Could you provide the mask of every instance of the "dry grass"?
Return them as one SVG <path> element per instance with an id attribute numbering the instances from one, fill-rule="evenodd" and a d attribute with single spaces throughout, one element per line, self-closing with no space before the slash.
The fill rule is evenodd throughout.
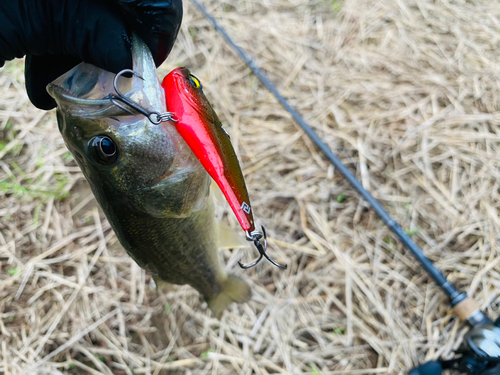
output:
<path id="1" fill-rule="evenodd" d="M 271 235 L 270 253 L 289 267 L 285 273 L 265 262 L 245 274 L 254 287 L 254 299 L 246 305 L 233 305 L 218 322 L 190 287 L 175 287 L 165 295 L 156 295 L 149 278 L 122 250 L 58 133 L 54 113 L 39 112 L 28 103 L 23 84 L 22 61 L 9 63 L 0 75 L 0 374 L 272 374 L 400 374 L 418 362 L 452 353 L 466 330 L 449 311 L 446 299 L 374 214 L 320 154 L 302 132 L 190 3 L 186 3 L 185 19 L 175 50 L 159 72 L 161 77 L 177 65 L 188 65 L 204 84 L 205 90 L 227 127 L 243 164 L 255 211 Z M 500 5 L 495 1 L 393 0 L 308 0 L 270 0 L 227 2 L 211 0 L 204 2 L 240 44 L 253 54 L 279 88 L 384 205 L 434 261 L 491 316 L 498 316 L 500 259 L 496 245 L 500 228 L 498 155 L 500 136 Z M 239 273 L 237 259 L 251 260 L 256 252 L 248 250 L 222 253 L 229 270 Z"/>

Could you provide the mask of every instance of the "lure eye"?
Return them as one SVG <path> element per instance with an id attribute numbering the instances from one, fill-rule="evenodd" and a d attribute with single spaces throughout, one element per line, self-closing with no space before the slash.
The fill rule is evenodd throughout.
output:
<path id="1" fill-rule="evenodd" d="M 202 89 L 202 85 L 199 79 L 193 75 L 191 73 L 189 76 L 189 80 L 193 86 L 194 87 L 197 89 Z"/>
<path id="2" fill-rule="evenodd" d="M 109 164 L 114 163 L 117 159 L 118 154 L 116 146 L 114 142 L 110 137 L 104 136 L 95 136 L 90 142 L 91 147 L 92 151 L 98 162 Z"/>

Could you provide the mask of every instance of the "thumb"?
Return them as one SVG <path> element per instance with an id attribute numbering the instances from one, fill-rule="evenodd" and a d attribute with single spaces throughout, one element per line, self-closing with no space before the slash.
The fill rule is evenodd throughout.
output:
<path id="1" fill-rule="evenodd" d="M 183 13 L 182 0 L 112 0 L 122 9 L 123 15 L 127 22 L 148 46 L 151 51 L 157 67 L 166 59 L 172 48 L 178 33 L 181 24 Z"/>
<path id="2" fill-rule="evenodd" d="M 81 62 L 81 59 L 68 55 L 43 55 L 41 56 L 27 55 L 25 61 L 25 81 L 27 93 L 30 100 L 38 109 L 49 110 L 56 106 L 54 99 L 47 94 L 46 87 L 47 85 L 61 75 L 68 71 Z"/>

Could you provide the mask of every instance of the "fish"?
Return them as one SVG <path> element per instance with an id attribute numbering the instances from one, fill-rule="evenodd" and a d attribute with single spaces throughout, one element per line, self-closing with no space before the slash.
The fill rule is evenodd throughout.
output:
<path id="1" fill-rule="evenodd" d="M 91 65 L 82 63 L 48 85 L 47 90 L 57 103 L 56 115 L 60 133 L 91 187 L 92 191 L 123 247 L 139 266 L 151 273 L 157 282 L 191 286 L 201 294 L 216 317 L 220 318 L 228 305 L 233 302 L 242 303 L 251 299 L 251 289 L 247 282 L 237 276 L 226 273 L 219 258 L 218 231 L 210 192 L 211 178 L 170 121 L 155 126 L 144 115 L 128 113 L 115 105 L 108 98 L 115 75 Z M 157 76 L 155 65 L 148 48 L 138 38 L 134 38 L 132 50 L 134 71 L 138 73 L 129 78 L 119 76 L 118 85 L 128 98 L 151 111 L 166 112 L 165 95 Z"/>

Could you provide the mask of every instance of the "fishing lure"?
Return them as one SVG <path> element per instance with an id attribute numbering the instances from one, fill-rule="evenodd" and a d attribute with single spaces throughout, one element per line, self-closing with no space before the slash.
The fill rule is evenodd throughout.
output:
<path id="1" fill-rule="evenodd" d="M 267 243 L 265 230 L 262 226 L 262 232 L 255 230 L 253 214 L 244 178 L 235 152 L 230 140 L 229 134 L 224 129 L 218 117 L 202 91 L 202 85 L 199 79 L 192 75 L 187 68 L 180 67 L 169 73 L 162 82 L 162 86 L 165 91 L 167 108 L 169 112 L 161 113 L 149 111 L 136 103 L 119 92 L 116 83 L 121 74 L 130 73 L 142 78 L 130 70 L 124 70 L 117 74 L 114 87 L 116 94 L 110 94 L 109 99 L 116 105 L 126 111 L 131 112 L 123 104 L 146 116 L 154 125 L 166 121 L 172 121 L 181 136 L 208 173 L 218 185 L 233 211 L 240 225 L 245 232 L 247 240 L 253 242 L 259 252 L 260 256 L 257 260 L 248 265 L 238 264 L 245 269 L 252 267 L 259 263 L 263 257 L 279 268 L 286 269 L 286 265 L 279 265 L 266 254 Z"/>

